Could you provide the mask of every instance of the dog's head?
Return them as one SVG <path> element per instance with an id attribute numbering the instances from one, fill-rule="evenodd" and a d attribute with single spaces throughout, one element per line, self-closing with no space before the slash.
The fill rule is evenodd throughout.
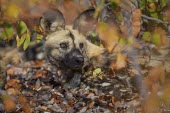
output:
<path id="1" fill-rule="evenodd" d="M 44 13 L 43 17 L 40 20 L 40 24 L 43 30 L 45 31 L 46 37 L 45 47 L 44 48 L 50 63 L 58 67 L 59 68 L 68 68 L 74 70 L 78 70 L 82 69 L 83 66 L 89 63 L 88 61 L 90 60 L 90 62 L 96 66 L 108 66 L 110 58 L 106 49 L 95 45 L 89 42 L 88 39 L 92 33 L 96 29 L 97 23 L 97 19 L 94 19 L 93 16 L 95 10 L 93 9 L 88 9 L 80 14 L 75 20 L 73 23 L 73 26 L 66 26 L 65 24 L 65 20 L 62 14 L 59 10 L 53 11 L 55 10 L 50 10 Z"/>
<path id="2" fill-rule="evenodd" d="M 85 36 L 78 31 L 76 26 L 78 26 L 80 21 L 78 20 L 83 17 L 82 16 L 77 18 L 74 23 L 73 26 L 66 26 L 65 24 L 65 20 L 62 14 L 59 10 L 53 11 L 55 10 L 48 10 L 48 11 L 44 13 L 43 17 L 41 17 L 40 21 L 40 25 L 45 32 L 46 34 L 45 51 L 50 62 L 51 63 L 54 65 L 55 65 L 60 68 L 69 68 L 74 70 L 81 69 L 88 58 L 87 57 L 86 51 L 87 47 L 87 42 Z"/>

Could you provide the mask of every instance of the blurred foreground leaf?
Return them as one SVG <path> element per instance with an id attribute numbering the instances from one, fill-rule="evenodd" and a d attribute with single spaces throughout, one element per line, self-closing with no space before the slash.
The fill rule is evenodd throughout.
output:
<path id="1" fill-rule="evenodd" d="M 151 40 L 151 38 L 152 36 L 150 32 L 144 32 L 143 37 L 142 35 L 142 40 L 148 42 L 152 41 Z"/>
<path id="2" fill-rule="evenodd" d="M 20 47 L 21 45 L 21 43 L 22 45 L 25 40 L 25 38 L 19 38 L 17 34 L 16 40 L 17 42 L 17 47 Z"/>
<path id="3" fill-rule="evenodd" d="M 13 34 L 14 34 L 13 26 L 9 23 L 8 22 L 4 22 L 2 26 L 3 26 L 3 30 L 1 36 L 3 39 L 7 39 L 8 40 L 12 39 Z"/>
<path id="4" fill-rule="evenodd" d="M 24 44 L 23 47 L 24 50 L 26 50 L 30 43 L 30 34 L 28 29 L 26 25 L 23 21 L 19 21 L 21 22 L 18 22 L 17 27 L 17 39 L 16 37 L 17 43 L 17 47 L 22 46 L 20 45 Z"/>
<path id="5" fill-rule="evenodd" d="M 37 38 L 36 41 L 37 43 L 41 42 L 41 41 L 43 38 L 43 36 L 39 34 L 37 34 Z"/>
<path id="6" fill-rule="evenodd" d="M 25 38 L 25 40 L 24 44 L 23 49 L 26 50 L 30 43 L 30 37 L 28 33 Z"/>
<path id="7" fill-rule="evenodd" d="M 28 30 L 28 29 L 26 25 L 23 21 L 19 21 L 21 22 L 18 22 L 17 27 L 17 33 L 20 38 L 29 31 Z"/>
<path id="8" fill-rule="evenodd" d="M 10 96 L 4 95 L 1 96 L 1 97 L 3 100 L 4 109 L 6 112 L 10 112 L 15 111 L 16 107 L 16 102 L 15 104 L 14 98 L 13 100 Z"/>
<path id="9" fill-rule="evenodd" d="M 5 13 L 8 17 L 13 18 L 17 18 L 20 12 L 20 10 L 19 6 L 18 6 L 14 3 L 10 2 L 6 4 L 6 8 Z"/>

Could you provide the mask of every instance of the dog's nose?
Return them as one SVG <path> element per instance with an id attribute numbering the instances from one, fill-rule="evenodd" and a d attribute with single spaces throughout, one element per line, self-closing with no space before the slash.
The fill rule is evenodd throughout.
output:
<path id="1" fill-rule="evenodd" d="M 75 61 L 76 64 L 78 65 L 82 65 L 84 63 L 84 59 L 81 55 L 77 55 L 79 56 L 76 56 Z"/>

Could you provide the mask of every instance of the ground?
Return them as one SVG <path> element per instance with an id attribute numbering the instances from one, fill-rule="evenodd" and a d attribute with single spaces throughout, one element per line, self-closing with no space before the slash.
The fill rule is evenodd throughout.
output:
<path id="1" fill-rule="evenodd" d="M 133 112 L 137 112 L 141 111 L 141 100 L 139 95 L 131 85 L 130 80 L 126 71 L 120 73 L 119 76 L 116 76 L 117 72 L 113 73 L 113 71 L 109 70 L 94 74 L 94 72 L 90 71 L 83 75 L 82 80 L 80 86 L 74 89 L 69 89 L 65 87 L 58 81 L 58 77 L 55 71 L 51 70 L 51 65 L 44 61 L 38 61 L 34 62 L 30 62 L 19 64 L 18 66 L 14 65 L 7 65 L 7 81 L 5 84 L 5 90 L 1 90 L 1 95 L 4 95 L 3 102 L 1 105 L 1 112 L 5 108 L 6 111 L 14 111 L 18 113 L 23 111 L 28 112 L 30 110 L 34 113 L 39 113 L 47 111 L 48 113 L 55 112 L 63 112 L 76 113 L 74 112 L 80 113 L 85 112 L 89 113 L 94 112 L 98 113 L 99 112 L 109 113 L 114 112 L 126 112 L 124 111 Z M 4 104 L 6 100 L 9 104 L 11 100 L 15 107 L 7 107 L 9 106 Z"/>

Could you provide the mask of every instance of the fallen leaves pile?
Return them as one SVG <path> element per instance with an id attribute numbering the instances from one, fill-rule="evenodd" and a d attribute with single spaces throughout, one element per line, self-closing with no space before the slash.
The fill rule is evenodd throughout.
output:
<path id="1" fill-rule="evenodd" d="M 37 61 L 35 62 L 30 62 L 19 64 L 19 66 L 11 65 L 7 65 L 7 73 L 5 86 L 5 90 L 0 90 L 1 99 L 0 110 L 2 112 L 6 111 L 7 112 L 14 112 L 18 113 L 23 112 L 27 113 L 47 112 L 45 113 L 62 112 L 76 113 L 88 112 L 86 113 L 97 112 L 95 113 L 102 112 L 107 113 L 124 111 L 135 112 L 141 111 L 140 105 L 141 101 L 138 94 L 134 92 L 132 87 L 129 82 L 129 77 L 123 73 L 118 76 L 113 76 L 113 72 L 109 70 L 105 71 L 98 72 L 100 71 L 90 71 L 84 75 L 83 75 L 80 87 L 73 89 L 68 89 L 61 84 L 59 82 L 55 71 L 52 71 L 50 67 L 51 67 L 47 62 L 43 61 Z"/>

